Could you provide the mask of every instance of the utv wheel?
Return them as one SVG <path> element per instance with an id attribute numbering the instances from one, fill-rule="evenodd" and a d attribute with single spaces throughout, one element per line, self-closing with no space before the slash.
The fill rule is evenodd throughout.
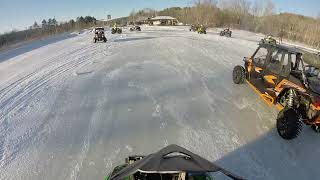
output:
<path id="1" fill-rule="evenodd" d="M 296 109 L 290 108 L 288 109 L 286 108 L 279 112 L 276 125 L 277 127 L 278 134 L 284 139 L 287 140 L 291 140 L 295 138 L 301 133 L 302 127 L 301 115 L 300 114 Z"/>
<path id="2" fill-rule="evenodd" d="M 311 125 L 312 131 L 313 129 L 316 133 L 320 133 L 320 125 Z"/>
<path id="3" fill-rule="evenodd" d="M 94 39 L 94 43 L 98 42 L 97 41 L 97 39 Z"/>
<path id="4" fill-rule="evenodd" d="M 235 67 L 233 71 L 233 82 L 236 84 L 243 84 L 246 78 L 246 73 L 245 69 L 241 66 L 239 66 L 239 65 Z"/>

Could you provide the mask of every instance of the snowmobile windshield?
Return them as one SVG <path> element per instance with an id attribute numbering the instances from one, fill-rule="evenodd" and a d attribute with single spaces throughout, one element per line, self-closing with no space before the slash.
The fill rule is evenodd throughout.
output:
<path id="1" fill-rule="evenodd" d="M 118 172 L 111 173 L 112 175 L 109 179 L 116 180 L 120 180 L 132 176 L 140 176 L 142 172 L 142 174 L 150 176 L 149 180 L 150 179 L 167 179 L 165 178 L 152 178 L 155 176 L 160 176 L 164 174 L 170 174 L 172 175 L 184 173 L 185 174 L 192 174 L 196 177 L 200 176 L 206 178 L 208 172 L 213 173 L 219 172 L 233 179 L 244 179 L 237 176 L 224 169 L 201 157 L 179 146 L 175 145 L 170 145 L 157 152 L 149 155 L 131 164 L 129 164 L 123 169 Z M 133 178 L 136 179 L 142 179 L 140 178 Z M 167 178 L 170 179 L 176 179 L 174 178 Z"/>

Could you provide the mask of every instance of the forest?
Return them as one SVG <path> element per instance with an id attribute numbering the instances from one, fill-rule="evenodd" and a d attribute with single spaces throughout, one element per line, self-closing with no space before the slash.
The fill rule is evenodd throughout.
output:
<path id="1" fill-rule="evenodd" d="M 175 7 L 164 9 L 159 11 L 149 8 L 142 9 L 137 11 L 132 11 L 128 17 L 120 18 L 113 20 L 109 24 L 116 22 L 123 24 L 142 17 L 148 18 L 161 15 L 171 16 L 176 18 L 181 22 L 188 25 L 203 25 L 210 28 L 221 27 L 227 27 L 235 29 L 240 29 L 258 33 L 269 34 L 281 38 L 301 42 L 316 48 L 320 49 L 320 15 L 318 18 L 289 13 L 277 12 L 275 4 L 270 0 L 257 0 L 253 1 L 245 0 L 195 0 L 191 7 Z M 0 35 L 0 49 L 16 43 L 37 39 L 66 32 L 76 31 L 98 25 L 102 25 L 105 23 L 97 21 L 95 17 L 88 16 L 82 17 L 82 16 L 67 22 L 58 22 L 55 18 L 45 19 L 39 24 L 36 22 L 24 31 L 12 31 Z"/>

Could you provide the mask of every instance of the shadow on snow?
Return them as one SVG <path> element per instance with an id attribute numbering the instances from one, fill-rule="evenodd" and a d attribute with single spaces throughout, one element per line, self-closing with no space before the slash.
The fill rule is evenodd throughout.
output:
<path id="1" fill-rule="evenodd" d="M 314 177 L 319 177 L 318 163 L 320 159 L 319 155 L 320 151 L 319 147 L 320 143 L 318 140 L 317 134 L 307 127 L 306 126 L 298 138 L 290 141 L 283 140 L 278 134 L 275 128 L 271 130 L 266 134 L 228 154 L 215 162 L 221 166 L 245 178 L 250 179 L 317 179 Z"/>

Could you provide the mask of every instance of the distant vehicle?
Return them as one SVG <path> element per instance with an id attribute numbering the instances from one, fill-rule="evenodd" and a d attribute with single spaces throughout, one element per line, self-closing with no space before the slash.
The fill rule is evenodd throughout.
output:
<path id="1" fill-rule="evenodd" d="M 235 175 L 226 170 L 195 154 L 183 148 L 176 145 L 170 145 L 157 152 L 146 156 L 131 156 L 126 159 L 124 164 L 116 166 L 113 170 L 105 179 L 106 180 L 173 180 L 187 180 L 191 179 L 196 180 L 213 180 L 213 177 L 209 174 L 217 172 L 225 176 L 224 179 L 244 180 L 244 178 Z"/>
<path id="2" fill-rule="evenodd" d="M 201 27 L 200 25 L 197 29 L 198 34 L 207 34 L 206 29 L 206 27 L 205 27 L 201 25 Z"/>
<path id="3" fill-rule="evenodd" d="M 266 36 L 262 39 L 261 40 L 262 43 L 275 44 L 277 44 L 277 42 L 275 38 L 271 35 L 268 35 Z"/>
<path id="4" fill-rule="evenodd" d="M 220 32 L 220 36 L 222 36 L 231 37 L 232 35 L 232 31 L 228 28 L 226 29 L 224 29 L 224 30 Z"/>
<path id="5" fill-rule="evenodd" d="M 141 27 L 139 26 L 134 26 L 130 28 L 130 31 L 141 31 Z"/>
<path id="6" fill-rule="evenodd" d="M 111 30 L 112 35 L 113 34 L 117 34 L 115 33 L 119 34 L 122 34 L 122 29 L 118 27 L 113 27 Z"/>
<path id="7" fill-rule="evenodd" d="M 98 40 L 99 41 L 107 42 L 107 38 L 105 36 L 104 32 L 104 28 L 102 27 L 98 27 L 94 29 L 94 30 L 95 35 L 93 39 L 94 41 L 95 44 Z"/>
<path id="8" fill-rule="evenodd" d="M 198 28 L 197 26 L 193 25 L 191 25 L 189 31 L 191 31 L 196 32 Z"/>
<path id="9" fill-rule="evenodd" d="M 233 71 L 233 80 L 235 84 L 241 84 L 245 82 L 257 92 L 264 101 L 270 106 L 275 105 L 280 111 L 278 115 L 276 125 L 278 133 L 283 139 L 290 140 L 295 138 L 300 134 L 303 124 L 310 125 L 312 129 L 318 133 L 320 132 L 320 60 L 320 56 L 316 54 L 310 53 L 300 49 L 264 41 L 260 43 L 256 51 L 248 58 L 244 58 L 244 66 L 236 66 Z"/>

